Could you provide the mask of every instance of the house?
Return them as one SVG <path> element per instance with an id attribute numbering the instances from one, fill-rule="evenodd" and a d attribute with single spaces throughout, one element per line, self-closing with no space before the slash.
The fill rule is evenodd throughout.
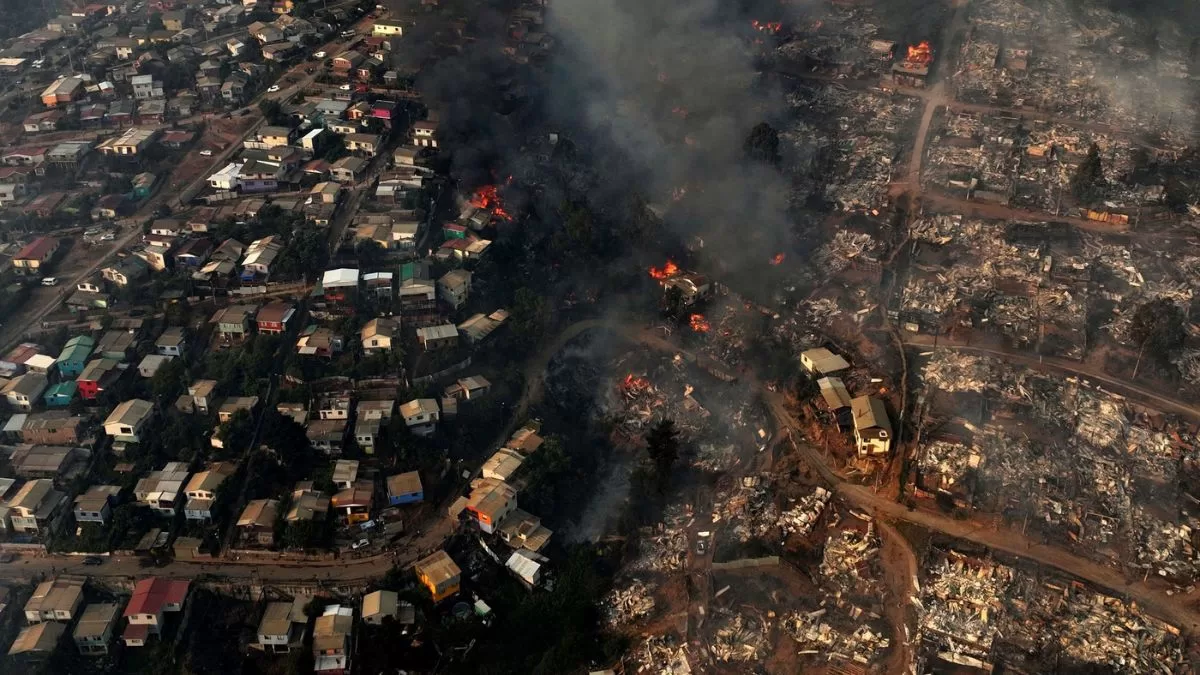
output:
<path id="1" fill-rule="evenodd" d="M 415 503 L 423 501 L 423 488 L 418 471 L 412 471 L 391 476 L 387 480 L 387 492 L 390 506 L 405 504 Z"/>
<path id="2" fill-rule="evenodd" d="M 121 372 L 118 368 L 119 361 L 107 358 L 100 358 L 90 361 L 83 371 L 76 379 L 80 396 L 87 400 L 95 400 L 102 391 L 110 385 L 120 376 Z"/>
<path id="3" fill-rule="evenodd" d="M 268 499 L 256 499 L 248 502 L 238 518 L 237 527 L 243 543 L 250 543 L 266 547 L 272 547 L 275 542 L 274 533 L 279 504 L 278 500 Z"/>
<path id="4" fill-rule="evenodd" d="M 271 301 L 258 310 L 256 317 L 257 332 L 262 333 L 280 334 L 287 330 L 288 324 L 295 312 L 294 304 L 282 301 Z"/>
<path id="5" fill-rule="evenodd" d="M 217 262 L 236 262 L 241 259 L 247 247 L 237 240 L 231 238 L 223 241 L 213 252 L 209 257 L 210 261 Z"/>
<path id="6" fill-rule="evenodd" d="M 394 591 L 378 590 L 364 596 L 362 602 L 362 612 L 361 617 L 364 623 L 375 625 L 382 625 L 385 618 L 397 619 L 399 606 L 398 594 Z"/>
<path id="7" fill-rule="evenodd" d="M 822 347 L 808 350 L 802 353 L 800 358 L 802 366 L 811 373 L 818 374 L 823 376 L 848 369 L 850 364 L 843 358 Z"/>
<path id="8" fill-rule="evenodd" d="M 308 619 L 304 606 L 312 599 L 304 596 L 299 596 L 292 602 L 268 602 L 257 630 L 258 647 L 264 651 L 271 654 L 287 653 L 302 646 L 304 634 Z"/>
<path id="9" fill-rule="evenodd" d="M 851 397 L 844 382 L 838 377 L 824 377 L 817 380 L 819 391 L 826 408 L 834 413 L 851 407 Z"/>
<path id="10" fill-rule="evenodd" d="M 60 376 L 73 378 L 77 377 L 82 373 L 95 346 L 96 342 L 92 337 L 85 335 L 71 337 L 55 360 L 55 365 Z"/>
<path id="11" fill-rule="evenodd" d="M 57 578 L 41 582 L 35 589 L 24 607 L 25 619 L 28 624 L 35 624 L 47 621 L 59 621 L 70 622 L 75 618 L 83 600 L 83 580 L 73 578 Z"/>
<path id="12" fill-rule="evenodd" d="M 342 338 L 334 333 L 332 329 L 322 326 L 311 325 L 302 332 L 296 343 L 297 353 L 308 356 L 316 356 L 331 358 L 335 353 L 340 352 L 344 349 L 344 342 Z"/>
<path id="13" fill-rule="evenodd" d="M 161 272 L 167 269 L 167 256 L 170 252 L 170 246 L 165 244 L 157 244 L 151 243 L 139 251 L 135 252 L 136 256 L 144 259 L 152 270 Z"/>
<path id="14" fill-rule="evenodd" d="M 111 514 L 111 507 L 118 499 L 121 487 L 112 485 L 94 485 L 89 487 L 87 491 L 75 498 L 73 511 L 76 522 L 81 523 L 88 522 L 106 525 Z"/>
<path id="15" fill-rule="evenodd" d="M 181 612 L 186 602 L 190 587 L 190 581 L 152 577 L 138 581 L 134 588 L 133 594 L 122 615 L 129 621 L 121 638 L 127 647 L 138 647 L 145 646 L 148 636 L 160 634 L 168 614 Z"/>
<path id="16" fill-rule="evenodd" d="M 34 404 L 42 395 L 48 387 L 48 377 L 42 373 L 27 372 L 8 382 L 1 391 L 11 406 L 19 410 L 26 411 L 31 410 Z"/>
<path id="17" fill-rule="evenodd" d="M 106 139 L 97 146 L 98 150 L 104 154 L 122 157 L 136 157 L 157 138 L 159 131 L 155 129 L 130 128 L 118 137 Z"/>
<path id="18" fill-rule="evenodd" d="M 341 453 L 348 428 L 347 420 L 313 420 L 306 429 L 306 436 L 313 447 L 328 454 L 337 455 Z"/>
<path id="19" fill-rule="evenodd" d="M 29 657 L 43 658 L 47 657 L 56 650 L 67 630 L 66 625 L 53 622 L 23 627 L 12 644 L 8 652 L 9 657 L 31 658 Z"/>
<path id="20" fill-rule="evenodd" d="M 134 345 L 135 339 L 133 332 L 126 330 L 110 330 L 103 334 L 97 344 L 96 354 L 103 358 L 116 360 L 120 362 L 125 361 Z"/>
<path id="21" fill-rule="evenodd" d="M 529 552 L 522 550 L 515 550 L 505 563 L 505 567 L 527 587 L 531 589 L 539 584 L 541 577 L 541 563 Z"/>
<path id="22" fill-rule="evenodd" d="M 53 481 L 49 479 L 36 479 L 24 483 L 14 496 L 7 503 L 13 531 L 38 533 L 51 528 L 56 521 L 61 508 L 67 499 L 66 495 L 54 489 Z"/>
<path id="23" fill-rule="evenodd" d="M 419 328 L 416 332 L 418 341 L 424 351 L 437 351 L 443 349 L 448 349 L 456 347 L 458 343 L 458 330 L 453 323 Z"/>
<path id="24" fill-rule="evenodd" d="M 59 480 L 64 479 L 66 475 L 75 464 L 81 453 L 73 448 L 60 446 L 20 446 L 11 452 L 10 462 L 14 475 L 25 478 L 43 478 Z"/>
<path id="25" fill-rule="evenodd" d="M 448 272 L 437 281 L 437 291 L 438 299 L 456 311 L 465 304 L 469 295 L 472 273 L 464 269 L 456 269 Z"/>
<path id="26" fill-rule="evenodd" d="M 358 179 L 364 175 L 368 164 L 367 160 L 359 157 L 349 156 L 345 156 L 334 162 L 330 167 L 330 172 L 333 179 L 341 183 L 356 183 Z"/>
<path id="27" fill-rule="evenodd" d="M 393 164 L 397 166 L 416 166 L 417 158 L 419 154 L 419 150 L 415 147 L 408 145 L 404 145 L 397 149 L 393 153 Z"/>
<path id="28" fill-rule="evenodd" d="M 212 240 L 202 237 L 185 241 L 174 253 L 176 268 L 189 267 L 198 268 L 204 264 L 212 250 L 213 246 Z"/>
<path id="29" fill-rule="evenodd" d="M 56 238 L 43 236 L 35 239 L 21 249 L 12 259 L 14 271 L 19 274 L 32 275 L 41 275 L 59 249 L 60 243 Z"/>
<path id="30" fill-rule="evenodd" d="M 262 128 L 258 133 L 259 143 L 265 148 L 271 148 L 290 145 L 297 135 L 297 130 L 289 127 L 279 126 L 268 126 Z"/>
<path id="31" fill-rule="evenodd" d="M 78 393 L 78 386 L 76 382 L 72 380 L 67 380 L 50 386 L 42 396 L 43 402 L 48 408 L 61 408 L 69 406 L 71 402 Z"/>
<path id="32" fill-rule="evenodd" d="M 357 68 L 366 58 L 360 53 L 354 50 L 350 50 L 337 55 L 333 58 L 332 65 L 333 70 L 342 74 L 345 74 L 352 70 Z"/>
<path id="33" fill-rule="evenodd" d="M 511 511 L 499 525 L 498 532 L 501 539 L 514 548 L 521 547 L 536 552 L 545 547 L 552 535 L 552 531 L 541 525 L 540 519 L 518 508 Z"/>
<path id="34" fill-rule="evenodd" d="M 374 155 L 381 144 L 381 137 L 373 134 L 353 133 L 345 136 L 344 140 L 347 150 L 354 152 L 370 155 Z"/>
<path id="35" fill-rule="evenodd" d="M 83 438 L 85 426 L 85 417 L 78 415 L 72 415 L 65 411 L 49 411 L 41 413 L 28 414 L 20 430 L 20 438 L 23 443 L 35 445 L 64 446 L 77 446 Z"/>
<path id="36" fill-rule="evenodd" d="M 428 436 L 434 433 L 439 418 L 440 410 L 435 399 L 427 398 L 425 399 L 415 399 L 401 405 L 399 411 L 410 431 L 419 436 Z"/>
<path id="37" fill-rule="evenodd" d="M 134 489 L 135 498 L 161 515 L 170 517 L 176 515 L 187 482 L 192 472 L 186 462 L 169 462 L 160 470 L 151 472 L 136 482 Z"/>
<path id="38" fill-rule="evenodd" d="M 519 469 L 524 461 L 524 456 L 518 452 L 507 448 L 501 448 L 485 461 L 481 469 L 481 475 L 486 479 L 493 479 L 507 482 Z"/>
<path id="39" fill-rule="evenodd" d="M 461 582 L 461 570 L 444 550 L 439 550 L 418 561 L 414 565 L 414 570 L 420 583 L 428 589 L 434 601 L 439 602 L 458 593 Z"/>
<path id="40" fill-rule="evenodd" d="M 884 455 L 889 452 L 892 438 L 892 431 L 885 405 L 881 399 L 868 396 L 862 396 L 852 399 L 851 405 L 854 427 L 854 435 L 859 456 Z"/>
<path id="41" fill-rule="evenodd" d="M 216 462 L 209 465 L 206 469 L 195 474 L 190 478 L 184 488 L 184 493 L 187 499 L 184 507 L 186 520 L 193 520 L 203 522 L 209 522 L 213 519 L 212 509 L 217 497 L 217 490 L 229 477 L 236 473 L 237 467 L 231 462 Z"/>
<path id="42" fill-rule="evenodd" d="M 348 394 L 326 394 L 319 399 L 317 407 L 317 415 L 320 420 L 345 420 L 349 418 L 350 414 L 353 410 L 353 401 Z"/>
<path id="43" fill-rule="evenodd" d="M 124 287 L 149 276 L 149 265 L 144 258 L 136 256 L 128 256 L 111 265 L 101 269 L 102 277 L 118 286 Z"/>
<path id="44" fill-rule="evenodd" d="M 170 357 L 181 357 L 185 355 L 187 346 L 183 327 L 168 327 L 158 338 L 154 344 L 159 355 Z"/>
<path id="45" fill-rule="evenodd" d="M 345 675 L 351 672 L 350 665 L 350 640 L 353 628 L 353 609 L 334 604 L 325 607 L 321 616 L 315 619 L 313 631 L 313 644 L 314 672 L 320 675 Z"/>
<path id="46" fill-rule="evenodd" d="M 139 375 L 144 378 L 150 379 L 168 362 L 175 357 L 158 354 L 149 354 L 142 359 L 137 368 Z"/>
<path id="47" fill-rule="evenodd" d="M 249 305 L 231 305 L 217 311 L 210 322 L 216 323 L 218 333 L 224 340 L 242 340 L 249 334 L 251 319 L 257 312 L 257 308 Z"/>
<path id="48" fill-rule="evenodd" d="M 412 133 L 411 145 L 423 148 L 438 148 L 437 133 L 437 123 L 433 121 L 423 120 L 414 123 Z"/>
<path id="49" fill-rule="evenodd" d="M 145 100 L 163 98 L 165 94 L 162 81 L 154 79 L 152 75 L 136 75 L 131 80 L 134 97 L 139 100 Z"/>
<path id="50" fill-rule="evenodd" d="M 475 481 L 464 508 L 484 533 L 493 533 L 506 516 L 517 508 L 517 491 L 505 481 L 484 478 Z"/>
<path id="51" fill-rule="evenodd" d="M 447 387 L 444 392 L 445 396 L 457 399 L 468 400 L 481 398 L 487 394 L 491 387 L 491 382 L 481 376 L 471 376 L 458 379 L 455 383 Z"/>
<path id="52" fill-rule="evenodd" d="M 104 422 L 105 433 L 111 436 L 118 442 L 139 443 L 139 435 L 153 416 L 154 408 L 150 402 L 140 399 L 130 399 L 118 405 Z"/>
<path id="53" fill-rule="evenodd" d="M 196 410 L 202 414 L 208 415 L 211 410 L 217 406 L 218 399 L 214 396 L 214 392 L 218 384 L 217 380 L 197 380 L 188 386 L 188 393 Z"/>
<path id="54" fill-rule="evenodd" d="M 293 491 L 289 510 L 285 517 L 286 521 L 290 523 L 303 521 L 322 520 L 326 517 L 330 507 L 330 498 L 321 491 L 314 489 L 311 481 L 301 481 L 296 484 Z"/>
<path id="55" fill-rule="evenodd" d="M 357 408 L 358 420 L 385 420 L 390 419 L 395 408 L 395 399 L 387 399 L 385 400 L 377 400 L 359 401 Z"/>
<path id="56" fill-rule="evenodd" d="M 277 236 L 269 236 L 252 242 L 246 250 L 246 254 L 242 261 L 243 271 L 266 276 L 270 275 L 270 267 L 282 251 L 284 246 Z"/>
<path id="57" fill-rule="evenodd" d="M 399 321 L 391 318 L 375 318 L 367 322 L 363 327 L 360 334 L 362 349 L 368 353 L 391 350 L 393 346 L 393 341 L 399 334 Z"/>
<path id="58" fill-rule="evenodd" d="M 33 343 L 22 343 L 15 347 L 11 350 L 0 359 L 0 368 L 4 373 L 8 377 L 25 372 L 29 361 L 40 353 L 41 346 Z"/>
<path id="59" fill-rule="evenodd" d="M 372 34 L 377 37 L 402 37 L 404 28 L 402 23 L 398 21 L 384 20 L 380 19 L 375 21 L 373 24 Z"/>
<path id="60" fill-rule="evenodd" d="M 381 423 L 377 420 L 372 420 L 358 419 L 355 424 L 354 431 L 355 442 L 364 453 L 369 454 L 374 454 L 375 445 L 380 435 Z"/>
<path id="61" fill-rule="evenodd" d="M 80 654 L 86 656 L 107 655 L 121 608 L 115 603 L 94 603 L 86 606 L 82 615 L 73 632 L 73 639 Z"/>
<path id="62" fill-rule="evenodd" d="M 339 459 L 335 461 L 331 480 L 336 488 L 340 489 L 348 489 L 352 488 L 358 477 L 359 464 L 358 460 Z"/>
<path id="63" fill-rule="evenodd" d="M 0 184 L 0 206 L 9 206 L 25 197 L 29 191 L 29 187 L 24 182 L 6 182 Z"/>
<path id="64" fill-rule="evenodd" d="M 47 107 L 52 107 L 73 102 L 84 94 L 84 83 L 81 77 L 63 77 L 56 80 L 43 90 L 40 97 L 43 104 Z"/>
<path id="65" fill-rule="evenodd" d="M 341 186 L 334 182 L 324 181 L 314 185 L 310 192 L 314 199 L 323 204 L 335 204 L 342 190 Z"/>
<path id="66" fill-rule="evenodd" d="M 369 520 L 373 504 L 374 486 L 373 482 L 369 480 L 361 480 L 356 482 L 350 487 L 339 491 L 332 497 L 331 504 L 333 508 L 339 515 L 345 524 L 351 525 Z"/>

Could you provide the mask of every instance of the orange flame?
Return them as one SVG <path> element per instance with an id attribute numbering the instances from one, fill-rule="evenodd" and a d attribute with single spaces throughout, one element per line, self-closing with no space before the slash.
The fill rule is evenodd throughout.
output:
<path id="1" fill-rule="evenodd" d="M 689 116 L 689 112 L 686 108 L 677 106 L 672 109 L 672 113 L 675 115 L 685 119 Z"/>
<path id="2" fill-rule="evenodd" d="M 622 380 L 621 387 L 625 390 L 631 392 L 638 392 L 646 390 L 650 388 L 651 384 L 648 379 L 636 376 L 630 373 Z"/>
<path id="3" fill-rule="evenodd" d="M 672 190 L 672 201 L 679 202 L 686 196 L 688 191 L 686 186 L 681 186 Z"/>
<path id="4" fill-rule="evenodd" d="M 679 272 L 678 266 L 672 260 L 668 260 L 661 268 L 651 267 L 648 270 L 651 277 L 660 280 L 664 280 L 676 276 Z"/>
<path id="5" fill-rule="evenodd" d="M 769 264 L 776 266 L 783 263 L 785 259 L 785 253 L 781 252 L 772 257 Z"/>
<path id="6" fill-rule="evenodd" d="M 923 41 L 914 46 L 907 46 L 906 62 L 915 64 L 926 65 L 932 63 L 933 57 L 931 45 L 928 41 Z"/>
<path id="7" fill-rule="evenodd" d="M 490 211 L 495 216 L 507 220 L 511 220 L 512 216 L 504 209 L 498 194 L 498 188 L 494 185 L 486 185 L 477 189 L 470 199 L 470 204 L 478 208 Z"/>
<path id="8" fill-rule="evenodd" d="M 757 20 L 752 20 L 751 25 L 756 31 L 776 34 L 782 30 L 782 23 L 778 22 L 761 22 Z"/>
<path id="9" fill-rule="evenodd" d="M 700 314 L 692 314 L 689 321 L 691 329 L 696 332 L 705 333 L 709 331 L 711 327 L 704 315 Z"/>

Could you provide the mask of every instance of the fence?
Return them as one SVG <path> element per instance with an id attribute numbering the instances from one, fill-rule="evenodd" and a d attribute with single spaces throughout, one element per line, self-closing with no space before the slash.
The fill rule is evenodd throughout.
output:
<path id="1" fill-rule="evenodd" d="M 441 378 L 461 371 L 472 365 L 472 358 L 468 357 L 461 362 L 448 367 L 436 373 L 421 377 L 413 378 L 412 382 L 415 386 L 429 383 Z"/>

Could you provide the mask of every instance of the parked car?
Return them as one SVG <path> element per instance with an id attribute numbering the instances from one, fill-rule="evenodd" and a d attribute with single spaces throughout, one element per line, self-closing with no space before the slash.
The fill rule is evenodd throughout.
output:
<path id="1" fill-rule="evenodd" d="M 321 59 L 325 58 L 327 54 L 326 53 L 325 51 L 318 51 L 313 54 L 313 57 L 317 59 Z"/>
<path id="2" fill-rule="evenodd" d="M 87 566 L 95 566 L 103 564 L 104 559 L 98 556 L 88 556 L 83 559 L 83 564 Z"/>
<path id="3" fill-rule="evenodd" d="M 199 154 L 202 156 L 208 157 L 213 155 L 213 151 L 209 149 L 203 149 L 205 150 L 201 150 Z"/>
<path id="4" fill-rule="evenodd" d="M 41 280 L 41 285 L 46 286 L 55 286 L 59 283 L 56 277 L 46 277 Z"/>
<path id="5" fill-rule="evenodd" d="M 277 85 L 272 85 L 266 90 L 270 93 L 278 92 L 281 88 Z"/>
<path id="6" fill-rule="evenodd" d="M 369 540 L 364 537 L 351 545 L 352 550 L 358 550 L 365 547 L 369 545 Z"/>
<path id="7" fill-rule="evenodd" d="M 342 91 L 350 91 L 352 88 L 350 84 L 344 84 L 338 88 Z"/>

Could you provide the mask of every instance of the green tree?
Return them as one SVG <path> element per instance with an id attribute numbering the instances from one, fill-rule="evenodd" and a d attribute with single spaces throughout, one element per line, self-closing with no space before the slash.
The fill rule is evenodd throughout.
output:
<path id="1" fill-rule="evenodd" d="M 761 122 L 752 128 L 744 143 L 744 150 L 748 158 L 774 165 L 778 164 L 781 158 L 779 152 L 779 134 L 769 123 Z"/>
<path id="2" fill-rule="evenodd" d="M 522 339 L 531 342 L 536 341 L 540 336 L 545 326 L 547 316 L 545 302 L 539 294 L 528 288 L 520 288 L 515 292 L 511 318 L 514 333 Z"/>
<path id="3" fill-rule="evenodd" d="M 576 245 L 586 247 L 592 244 L 594 233 L 594 219 L 590 209 L 583 205 L 572 205 L 567 209 L 568 215 L 565 224 L 565 230 Z"/>
<path id="4" fill-rule="evenodd" d="M 655 474 L 660 490 L 664 490 L 669 482 L 671 471 L 679 457 L 680 443 L 678 438 L 679 434 L 672 419 L 664 418 L 654 426 L 646 436 L 647 451 L 655 469 Z"/>
<path id="5" fill-rule="evenodd" d="M 1100 147 L 1094 142 L 1090 147 L 1086 158 L 1077 168 L 1070 182 L 1071 191 L 1074 197 L 1082 203 L 1089 204 L 1099 201 L 1103 197 L 1105 189 L 1105 180 L 1103 172 L 1103 164 L 1100 154 Z"/>
<path id="6" fill-rule="evenodd" d="M 187 383 L 187 372 L 182 358 L 174 358 L 162 365 L 150 381 L 151 392 L 157 401 L 162 405 L 171 405 L 184 390 Z"/>
<path id="7" fill-rule="evenodd" d="M 355 251 L 359 262 L 360 268 L 364 270 L 373 270 L 381 268 L 386 264 L 387 253 L 380 243 L 372 239 L 363 239 L 358 242 L 355 247 Z"/>
<path id="8" fill-rule="evenodd" d="M 273 99 L 265 98 L 259 102 L 258 108 L 268 124 L 274 125 L 279 123 L 283 117 L 282 106 L 279 102 Z"/>

